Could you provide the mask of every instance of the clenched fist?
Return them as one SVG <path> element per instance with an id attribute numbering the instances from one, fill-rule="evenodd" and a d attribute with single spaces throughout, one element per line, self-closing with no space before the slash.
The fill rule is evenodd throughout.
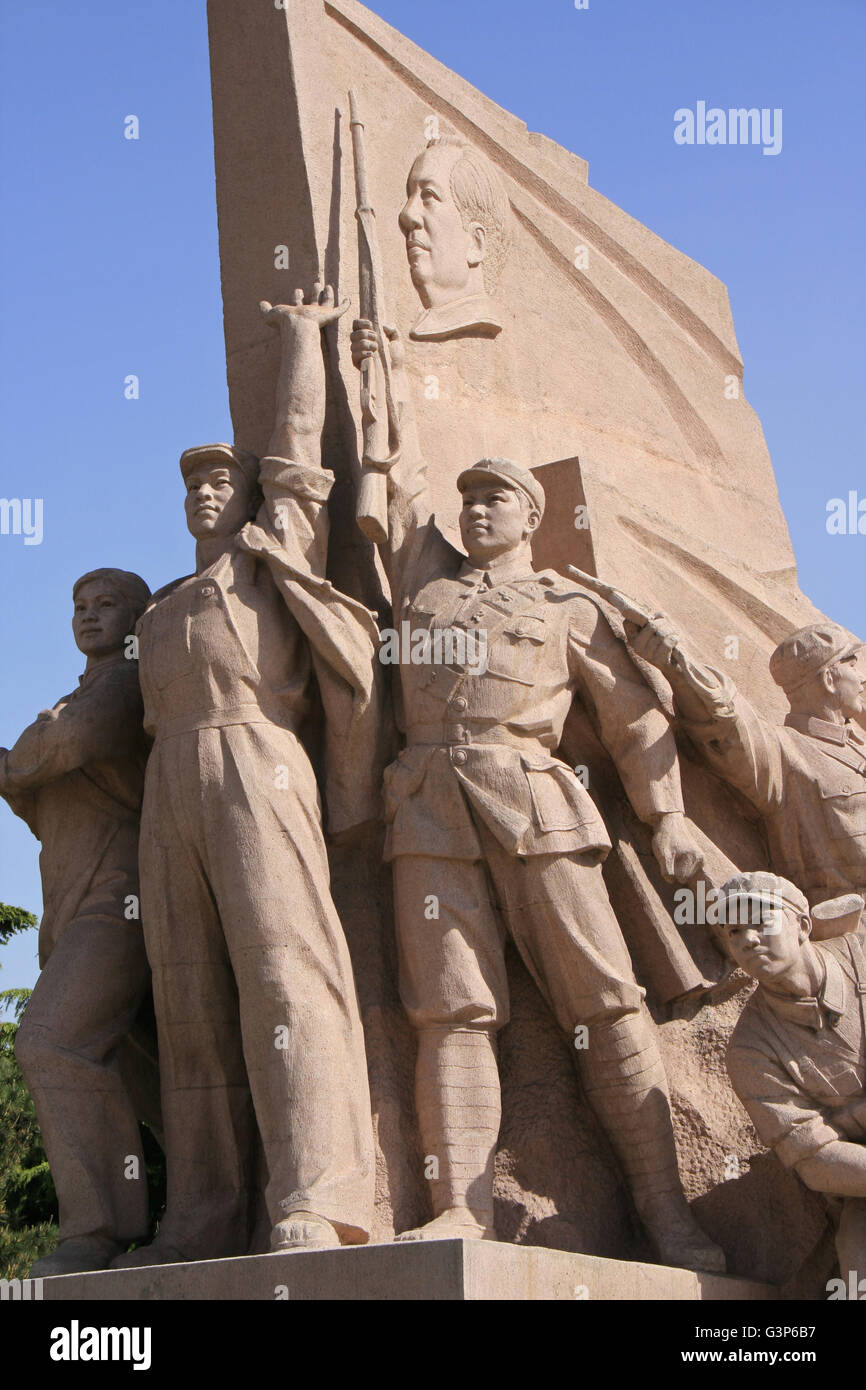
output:
<path id="1" fill-rule="evenodd" d="M 670 618 L 662 612 L 658 612 L 643 626 L 631 640 L 631 647 L 633 652 L 663 672 L 674 664 L 675 655 L 679 650 L 682 639 L 681 635 Z"/>
<path id="2" fill-rule="evenodd" d="M 367 319 L 355 319 L 351 339 L 352 360 L 355 367 L 360 369 L 364 361 L 378 355 L 378 341 L 374 325 Z M 392 370 L 396 370 L 404 365 L 405 355 L 402 339 L 397 329 L 383 326 L 383 331 L 389 345 Z"/>
<path id="3" fill-rule="evenodd" d="M 661 816 L 655 827 L 652 840 L 652 849 L 666 882 L 687 883 L 702 871 L 704 863 L 703 852 L 688 826 L 686 818 L 683 813 L 673 812 Z"/>

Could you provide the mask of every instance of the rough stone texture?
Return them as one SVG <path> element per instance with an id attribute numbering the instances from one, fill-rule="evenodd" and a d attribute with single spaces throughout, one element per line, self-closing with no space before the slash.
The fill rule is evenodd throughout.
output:
<path id="1" fill-rule="evenodd" d="M 866 1135 L 866 957 L 857 927 L 865 899 L 849 894 L 822 904 L 824 938 L 816 942 L 807 897 L 794 885 L 778 875 L 760 873 L 737 876 L 724 886 L 723 917 L 733 959 L 759 985 L 743 1011 L 726 1058 L 729 1076 L 759 1135 L 786 1167 L 820 1191 L 841 1197 L 836 1241 L 841 1277 L 855 1286 L 866 1259 L 866 1200 L 862 1178 L 866 1162 L 863 1146 Z"/>
<path id="2" fill-rule="evenodd" d="M 700 636 L 707 653 L 721 652 L 724 635 L 741 636 L 737 676 L 771 711 L 783 709 L 761 658 L 790 630 L 815 614 L 796 586 L 793 555 L 759 421 L 744 398 L 726 399 L 725 378 L 743 375 L 725 288 L 717 279 L 588 186 L 586 162 L 534 133 L 353 0 L 292 0 L 284 11 L 210 0 L 216 163 L 229 385 L 238 444 L 262 452 L 278 360 L 255 315 L 258 296 L 279 302 L 290 282 L 305 283 L 320 260 L 327 279 L 358 303 L 355 203 L 347 93 L 355 88 L 366 123 L 369 171 L 393 319 L 407 337 L 419 311 L 398 220 L 410 167 L 424 143 L 428 116 L 466 139 L 496 167 L 512 203 L 513 243 L 496 295 L 505 323 L 498 338 L 407 344 L 424 452 L 434 467 L 439 517 L 454 523 L 453 483 L 461 469 L 486 453 L 505 454 L 532 468 L 571 459 L 557 503 L 567 515 L 586 499 L 598 574 L 664 608 Z M 345 322 L 333 351 L 331 440 L 338 477 L 356 450 L 357 385 L 350 380 Z M 292 270 L 274 268 L 277 245 L 289 246 Z M 439 399 L 426 398 L 423 385 L 430 374 L 439 377 Z M 578 247 L 588 248 L 588 266 L 577 270 Z"/>
<path id="3" fill-rule="evenodd" d="M 366 121 L 371 193 L 378 215 L 391 317 L 406 339 L 419 313 L 397 216 L 405 201 L 405 179 L 435 115 L 443 133 L 457 132 L 494 164 L 510 198 L 513 242 L 496 295 L 504 326 L 498 336 L 407 343 L 407 369 L 440 521 L 453 528 L 458 472 L 483 454 L 506 454 L 535 469 L 547 488 L 549 523 L 535 549 L 536 566 L 577 564 L 671 615 L 715 664 L 723 660 L 725 638 L 739 638 L 739 655 L 728 664 L 740 689 L 772 719 L 784 714 L 784 701 L 768 674 L 767 657 L 780 639 L 819 615 L 797 588 L 793 557 L 760 424 L 741 393 L 742 369 L 724 286 L 588 186 L 586 163 L 522 125 L 352 0 L 292 0 L 285 10 L 209 0 L 216 163 L 229 388 L 237 445 L 261 454 L 269 424 L 279 356 L 254 307 L 262 296 L 277 304 L 318 271 L 358 304 L 355 209 L 347 92 L 355 89 Z M 725 966 L 708 933 L 688 927 L 678 945 L 669 916 L 673 897 L 652 863 L 646 836 L 632 823 L 617 778 L 600 760 L 593 792 L 617 841 L 605 871 L 611 894 L 657 1020 L 674 1093 L 682 1173 L 702 1217 L 725 1246 L 733 1269 L 782 1280 L 820 1264 L 823 1205 L 766 1159 L 724 1079 L 720 1059 L 741 1000 L 672 1018 L 672 1005 L 690 968 L 715 981 Z M 520 965 L 511 961 L 514 1018 L 502 1038 L 504 1117 L 497 1168 L 498 1223 L 515 1240 L 626 1257 L 640 1251 L 628 1203 L 605 1145 L 579 1094 L 572 1057 Z M 374 863 L 341 850 L 334 863 L 334 895 L 352 951 L 366 1032 L 378 1150 L 378 1206 L 374 1238 L 424 1219 L 426 1193 L 411 1106 L 412 1044 L 396 996 L 387 904 L 390 887 Z M 358 397 L 345 321 L 327 340 L 329 393 L 323 464 L 335 472 L 329 574 L 348 591 L 384 610 L 383 577 L 353 521 L 359 463 Z M 686 810 L 717 847 L 712 879 L 767 863 L 754 812 L 688 759 L 683 774 Z M 564 745 L 571 763 L 590 763 L 591 734 L 578 726 Z M 727 1158 L 738 1157 L 747 1177 L 722 1181 Z M 585 506 L 591 530 L 567 524 Z M 290 248 L 290 270 L 278 269 L 280 246 Z M 803 1284 L 813 1296 L 823 1287 L 815 1272 Z"/>
<path id="4" fill-rule="evenodd" d="M 269 453 L 262 460 L 226 445 L 195 446 L 181 455 L 187 525 L 196 542 L 196 573 L 158 591 L 137 625 L 144 726 L 154 739 L 145 781 L 140 842 L 142 913 L 158 1028 L 167 1177 L 167 1208 L 152 1246 L 118 1256 L 120 1267 L 243 1253 L 249 1248 L 251 1205 L 257 1177 L 257 1129 L 267 1169 L 266 1197 L 273 1250 L 308 1244 L 364 1243 L 369 1238 L 374 1172 L 364 1041 L 350 956 L 331 895 L 317 774 L 305 742 L 314 694 L 331 833 L 362 833 L 378 813 L 382 768 L 377 754 L 382 728 L 377 627 L 368 611 L 326 583 L 327 500 L 333 478 L 320 468 L 319 440 L 326 403 L 320 331 L 340 313 L 324 294 L 304 303 L 302 294 L 290 307 L 263 306 L 282 343 L 283 364 Z"/>
<path id="5" fill-rule="evenodd" d="M 836 624 L 821 622 L 792 633 L 773 651 L 768 668 L 791 706 L 783 725 L 764 718 L 724 672 L 695 660 L 671 620 L 661 616 L 647 621 L 633 645 L 665 675 L 672 688 L 678 722 L 711 768 L 746 799 L 763 820 L 772 868 L 804 891 L 813 906 L 847 894 L 866 893 L 866 741 L 856 723 L 862 719 L 866 674 L 862 666 L 862 643 Z M 813 926 L 820 935 L 820 918 Z"/>
<path id="6" fill-rule="evenodd" d="M 130 658 L 129 636 L 151 593 L 140 576 L 116 569 L 103 569 L 81 576 L 73 587 L 73 634 L 86 665 L 76 689 L 39 715 L 9 749 L 0 748 L 0 794 L 40 840 L 44 909 L 39 935 L 40 975 L 16 1036 L 15 1053 L 36 1109 L 58 1199 L 60 1248 L 35 1266 L 35 1277 L 107 1264 L 112 1255 L 146 1234 L 148 1221 L 145 1183 L 127 1179 L 132 1164 L 137 1178 L 144 1166 L 138 1122 L 142 1118 L 160 1133 L 160 1110 L 149 971 L 140 921 L 138 862 L 139 817 L 147 751 L 136 660 Z"/>
<path id="7" fill-rule="evenodd" d="M 416 1245 L 383 1245 L 153 1267 L 145 1270 L 113 1271 L 45 1280 L 43 1290 L 45 1302 L 183 1300 L 342 1301 L 492 1301 L 679 1300 L 712 1301 L 774 1299 L 778 1291 L 765 1284 L 728 1279 L 658 1266 L 571 1255 L 556 1251 L 529 1250 L 494 1242 L 445 1240 Z"/>

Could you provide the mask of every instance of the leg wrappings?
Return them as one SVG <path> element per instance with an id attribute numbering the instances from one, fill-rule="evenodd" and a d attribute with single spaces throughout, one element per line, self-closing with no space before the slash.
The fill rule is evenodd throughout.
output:
<path id="1" fill-rule="evenodd" d="M 500 1087 L 494 1037 L 490 1032 L 448 1029 L 425 1029 L 420 1032 L 416 1078 L 416 1104 L 425 1157 L 437 1159 L 438 1176 L 431 1179 L 433 1209 L 436 1216 L 453 1207 L 467 1207 L 480 1219 L 492 1224 L 494 1159 L 501 1118 Z"/>
<path id="2" fill-rule="evenodd" d="M 643 1199 L 681 1192 L 667 1080 L 649 1015 L 643 1010 L 590 1025 L 588 1050 L 581 1054 L 585 1091 L 619 1158 L 638 1204 Z"/>

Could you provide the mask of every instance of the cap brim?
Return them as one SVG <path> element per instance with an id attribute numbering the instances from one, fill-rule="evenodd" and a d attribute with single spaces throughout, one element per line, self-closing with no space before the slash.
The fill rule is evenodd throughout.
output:
<path id="1" fill-rule="evenodd" d="M 236 467 L 248 480 L 255 482 L 258 474 L 258 460 L 251 455 L 236 449 L 224 442 L 192 447 L 182 454 L 179 462 L 180 470 L 184 479 L 195 467 L 217 464 Z"/>
<path id="2" fill-rule="evenodd" d="M 507 486 L 515 491 L 525 491 L 518 482 L 506 474 L 496 472 L 486 468 L 469 468 L 460 474 L 457 480 L 458 491 L 464 491 L 466 486 L 473 482 L 492 484 L 496 483 Z"/>
<path id="3" fill-rule="evenodd" d="M 800 911 L 781 897 L 768 896 L 764 893 L 749 892 L 745 891 L 727 896 L 719 902 L 716 909 L 717 921 L 720 926 L 731 926 L 758 925 L 764 912 L 776 910 L 780 907 Z M 746 905 L 743 910 L 740 904 Z"/>
<path id="4" fill-rule="evenodd" d="M 827 940 L 855 931 L 859 923 L 864 905 L 864 899 L 858 894 L 850 894 L 817 904 L 811 910 L 814 940 Z"/>

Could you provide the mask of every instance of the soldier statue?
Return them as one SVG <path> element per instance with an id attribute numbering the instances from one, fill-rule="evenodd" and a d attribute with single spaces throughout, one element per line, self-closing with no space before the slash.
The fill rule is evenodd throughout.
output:
<path id="1" fill-rule="evenodd" d="M 148 743 L 142 725 L 142 706 L 133 634 L 137 620 L 151 598 L 149 588 L 137 574 L 105 568 L 83 575 L 73 586 L 73 633 L 87 664 L 76 690 L 39 715 L 9 750 L 0 749 L 0 793 L 43 844 L 40 859 L 44 906 L 39 935 L 40 975 L 17 1032 L 15 1053 L 34 1104 L 59 1203 L 59 1243 L 54 1252 L 34 1264 L 32 1278 L 103 1269 L 132 1241 L 146 1237 L 148 1225 L 147 1183 L 138 1120 L 158 1113 L 155 1041 L 144 1033 L 145 1049 L 126 1042 L 142 1010 L 146 1013 L 150 977 L 140 919 L 138 868 L 139 819 Z"/>
<path id="2" fill-rule="evenodd" d="M 196 541 L 196 572 L 158 592 L 140 622 L 140 662 L 146 726 L 155 741 L 145 783 L 141 856 L 143 911 L 158 1025 L 168 1182 L 167 1211 L 155 1242 L 116 1261 L 124 1267 L 247 1253 L 257 1184 L 256 1125 L 264 1151 L 272 1250 L 364 1243 L 370 1235 L 374 1178 L 372 1132 L 364 1041 L 349 951 L 331 895 L 317 774 L 301 738 L 314 696 L 325 711 L 324 785 L 330 830 L 342 834 L 377 815 L 377 627 L 367 609 L 336 592 L 325 577 L 331 475 L 321 468 L 325 373 L 319 331 L 340 317 L 331 292 L 317 290 L 309 304 L 299 290 L 292 306 L 261 306 L 282 337 L 276 423 L 268 455 L 260 461 L 234 446 L 219 444 L 187 450 L 181 458 L 188 527 Z"/>
<path id="3" fill-rule="evenodd" d="M 731 956 L 759 985 L 744 1009 L 729 1044 L 727 1063 L 733 1087 L 749 1114 L 761 1141 L 811 1189 L 841 1201 L 836 1241 L 842 1278 L 859 1280 L 866 1269 L 866 959 L 856 927 L 864 901 L 852 893 L 810 909 L 806 896 L 790 882 L 771 873 L 758 872 L 734 877 L 722 887 L 719 914 Z M 822 939 L 812 939 L 816 927 Z"/>
<path id="4" fill-rule="evenodd" d="M 666 876 L 684 880 L 699 869 L 700 853 L 685 821 L 675 745 L 665 715 L 591 596 L 554 572 L 533 570 L 529 544 L 544 511 L 544 491 L 532 474 L 507 459 L 485 459 L 460 474 L 462 553 L 448 542 L 431 516 L 425 469 L 416 450 L 408 446 L 388 474 L 388 540 L 382 547 L 395 613 L 414 636 L 455 630 L 484 637 L 485 667 L 447 660 L 448 643 L 429 641 L 426 663 L 405 656 L 400 666 L 401 723 L 407 746 L 386 773 L 386 854 L 393 864 L 401 998 L 417 1034 L 416 1103 L 425 1155 L 438 1160 L 438 1176 L 431 1184 L 435 1219 L 400 1239 L 494 1238 L 493 1166 L 500 1121 L 500 1092 L 495 1039 L 509 1013 L 502 920 L 558 1023 L 569 1036 L 586 1027 L 588 1046 L 579 1052 L 585 1091 L 627 1175 L 637 1210 L 663 1264 L 722 1271 L 725 1256 L 700 1230 L 684 1195 L 678 1171 L 667 1081 L 649 1015 L 603 881 L 601 862 L 611 846 L 604 824 L 582 780 L 555 755 L 573 698 L 588 701 L 637 814 L 653 827 L 653 849 Z M 357 320 L 352 338 L 356 366 L 379 349 L 370 321 Z M 397 395 L 408 401 L 401 342 L 389 330 Z"/>
<path id="5" fill-rule="evenodd" d="M 671 685 L 682 725 L 711 767 L 747 797 L 764 818 L 771 868 L 799 886 L 813 904 L 851 891 L 866 896 L 866 737 L 856 721 L 864 712 L 863 693 L 866 674 L 862 667 L 862 644 L 839 626 L 826 620 L 795 632 L 781 642 L 770 658 L 770 672 L 789 700 L 790 709 L 782 727 L 761 716 L 726 675 L 698 660 L 667 616 L 658 613 L 634 639 L 634 650 L 661 670 Z"/>

